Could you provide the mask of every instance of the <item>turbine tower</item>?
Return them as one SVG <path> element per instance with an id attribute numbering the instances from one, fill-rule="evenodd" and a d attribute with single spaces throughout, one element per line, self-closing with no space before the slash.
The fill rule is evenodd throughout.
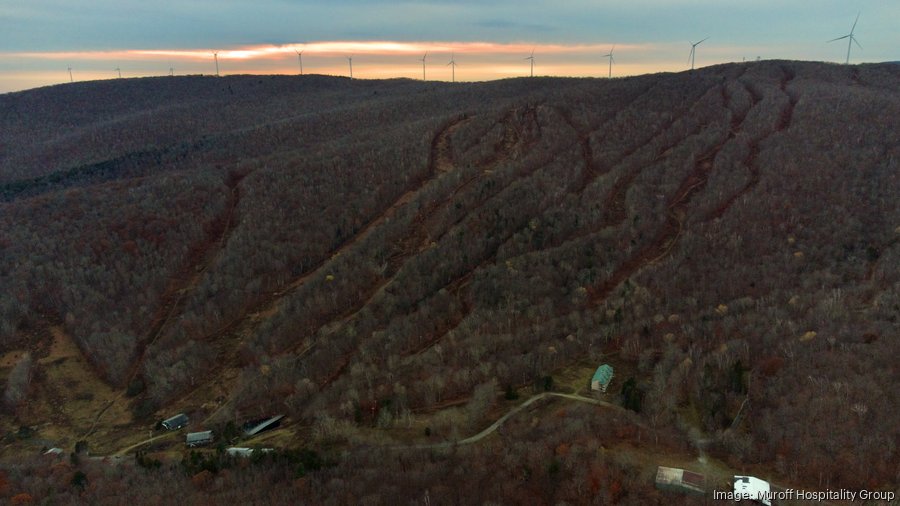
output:
<path id="1" fill-rule="evenodd" d="M 609 69 L 608 78 L 611 78 L 611 75 L 612 65 L 614 61 L 613 53 L 615 48 L 615 44 L 614 44 L 609 53 L 603 56 L 604 57 L 608 57 L 609 61 Z"/>
<path id="2" fill-rule="evenodd" d="M 852 26 L 850 33 L 847 35 L 840 37 L 827 41 L 828 43 L 844 39 L 848 39 L 848 46 L 845 64 L 849 64 L 849 61 L 852 44 L 856 43 L 859 48 L 862 49 L 861 45 L 857 41 L 854 35 L 855 27 L 858 21 L 860 13 L 859 12 Z"/>
<path id="3" fill-rule="evenodd" d="M 350 57 L 347 57 L 349 65 L 349 76 L 351 80 L 353 77 L 352 60 L 352 56 L 348 56 Z"/>
<path id="4" fill-rule="evenodd" d="M 534 68 L 534 49 L 533 49 L 529 57 L 526 57 L 525 60 L 530 60 L 530 77 L 534 76 L 533 72 Z"/>
<path id="5" fill-rule="evenodd" d="M 70 83 L 74 82 L 72 71 L 72 68 L 70 67 L 68 67 L 68 71 L 70 79 Z"/>
<path id="6" fill-rule="evenodd" d="M 455 68 L 457 64 L 456 64 L 453 53 L 451 53 L 451 58 L 448 64 L 446 65 L 451 66 L 452 72 L 452 82 L 455 82 Z"/>
<path id="7" fill-rule="evenodd" d="M 170 65 L 169 72 L 169 76 L 174 76 L 174 67 L 171 67 Z"/>
<path id="8" fill-rule="evenodd" d="M 423 72 L 423 81 L 426 81 L 426 66 L 427 50 L 420 60 L 422 62 Z"/>
<path id="9" fill-rule="evenodd" d="M 690 53 L 689 57 L 691 65 L 691 70 L 694 70 L 694 66 L 696 50 L 696 47 L 709 38 L 710 37 L 707 37 L 695 43 L 690 43 L 692 47 Z"/>
<path id="10" fill-rule="evenodd" d="M 114 70 L 116 70 L 118 74 L 118 78 L 120 79 L 122 78 L 121 71 L 119 67 L 118 67 Z"/>
<path id="11" fill-rule="evenodd" d="M 299 62 L 300 75 L 303 75 L 303 69 L 302 56 L 303 50 L 297 51 L 295 48 L 295 51 L 297 54 Z"/>
<path id="12" fill-rule="evenodd" d="M 216 76 L 219 77 L 219 73 L 218 56 L 217 58 L 218 52 L 216 51 L 212 52 L 212 53 L 214 57 L 216 69 Z"/>

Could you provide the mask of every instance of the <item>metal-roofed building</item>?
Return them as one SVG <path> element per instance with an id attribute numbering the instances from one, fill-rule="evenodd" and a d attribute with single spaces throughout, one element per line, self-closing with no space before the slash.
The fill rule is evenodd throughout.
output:
<path id="1" fill-rule="evenodd" d="M 659 466 L 655 481 L 657 489 L 687 493 L 703 494 L 705 491 L 705 479 L 704 475 L 679 468 L 674 468 Z"/>
<path id="2" fill-rule="evenodd" d="M 189 420 L 187 416 L 183 413 L 179 413 L 181 414 L 176 415 L 161 422 L 162 427 L 168 430 L 175 430 L 183 427 L 188 424 Z"/>
<path id="3" fill-rule="evenodd" d="M 740 476 L 734 475 L 734 494 L 736 499 L 739 497 L 743 499 L 755 501 L 766 506 L 772 506 L 769 498 L 770 490 L 770 485 L 768 482 L 752 476 Z"/>
<path id="4" fill-rule="evenodd" d="M 614 373 L 613 368 L 607 364 L 603 364 L 597 369 L 592 378 L 591 383 L 591 390 L 606 392 L 607 389 L 612 380 Z"/>
<path id="5" fill-rule="evenodd" d="M 247 437 L 252 437 L 266 430 L 272 429 L 278 426 L 285 415 L 277 415 L 255 423 L 251 424 L 245 427 L 244 434 Z"/>
<path id="6" fill-rule="evenodd" d="M 253 450 L 252 448 L 242 447 L 230 447 L 225 450 L 229 456 L 236 457 L 242 457 L 246 458 L 252 456 Z"/>
<path id="7" fill-rule="evenodd" d="M 213 441 L 213 431 L 207 431 L 188 433 L 186 436 L 186 445 L 189 447 L 194 447 L 208 444 Z"/>

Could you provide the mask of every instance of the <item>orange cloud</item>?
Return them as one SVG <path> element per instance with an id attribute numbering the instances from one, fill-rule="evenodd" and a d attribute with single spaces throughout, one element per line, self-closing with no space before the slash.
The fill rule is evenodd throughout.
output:
<path id="1" fill-rule="evenodd" d="M 533 50 L 538 54 L 567 54 L 587 53 L 608 50 L 611 44 L 579 44 L 575 45 L 515 43 L 504 44 L 487 42 L 406 42 L 384 41 L 327 41 L 301 44 L 250 46 L 216 50 L 220 60 L 279 59 L 301 50 L 306 54 L 325 56 L 366 55 L 418 55 L 426 52 L 468 54 L 529 54 Z M 163 58 L 183 60 L 205 60 L 210 58 L 214 50 L 186 49 L 137 49 L 133 50 L 5 53 L 6 57 L 60 60 L 99 60 L 118 61 L 130 59 L 142 60 Z M 647 45 L 620 45 L 616 46 L 618 51 L 640 48 L 647 49 Z"/>

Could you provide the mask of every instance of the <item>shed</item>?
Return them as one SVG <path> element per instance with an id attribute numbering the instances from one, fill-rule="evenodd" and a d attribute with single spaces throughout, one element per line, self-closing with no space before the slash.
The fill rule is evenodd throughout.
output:
<path id="1" fill-rule="evenodd" d="M 183 412 L 165 420 L 161 423 L 162 427 L 168 430 L 175 430 L 183 427 L 188 424 L 189 420 L 187 416 Z"/>
<path id="2" fill-rule="evenodd" d="M 264 431 L 272 429 L 278 426 L 284 415 L 276 415 L 259 421 L 248 424 L 245 428 L 244 433 L 246 437 L 251 437 Z"/>
<path id="3" fill-rule="evenodd" d="M 743 499 L 752 500 L 767 506 L 771 506 L 770 493 L 770 485 L 768 482 L 752 476 L 736 476 L 734 478 L 734 494 L 736 499 L 739 497 Z"/>
<path id="4" fill-rule="evenodd" d="M 656 487 L 662 490 L 689 493 L 704 494 L 705 479 L 704 475 L 679 468 L 674 468 L 659 466 L 656 477 Z"/>
<path id="5" fill-rule="evenodd" d="M 64 450 L 60 448 L 56 447 L 53 447 L 44 452 L 43 455 L 57 456 L 61 456 L 64 452 Z"/>
<path id="6" fill-rule="evenodd" d="M 186 445 L 189 447 L 194 447 L 208 444 L 213 441 L 213 431 L 207 431 L 188 433 L 186 436 Z"/>
<path id="7" fill-rule="evenodd" d="M 606 392 L 606 391 L 614 376 L 613 368 L 609 364 L 600 365 L 592 377 L 591 384 L 591 390 Z"/>

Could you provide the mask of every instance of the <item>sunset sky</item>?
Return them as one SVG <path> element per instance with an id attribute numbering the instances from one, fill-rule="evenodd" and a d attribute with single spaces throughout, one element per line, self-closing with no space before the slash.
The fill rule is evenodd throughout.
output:
<path id="1" fill-rule="evenodd" d="M 423 1 L 339 0 L 316 2 L 299 0 L 200 0 L 191 2 L 166 0 L 0 0 L 0 93 L 69 81 L 68 66 L 75 81 L 115 78 L 119 67 L 123 77 L 177 74 L 216 73 L 211 51 L 219 50 L 220 74 L 259 73 L 297 74 L 299 70 L 296 50 L 303 50 L 304 73 L 348 75 L 348 55 L 353 57 L 354 78 L 422 77 L 421 56 L 427 51 L 427 78 L 450 81 L 449 59 L 455 53 L 457 81 L 470 81 L 525 76 L 530 72 L 526 57 L 535 49 L 535 75 L 576 76 L 607 76 L 608 68 L 604 55 L 616 44 L 613 76 L 688 69 L 690 42 L 709 37 L 697 50 L 697 67 L 752 58 L 844 61 L 847 41 L 825 42 L 848 33 L 857 13 L 861 12 L 855 35 L 863 49 L 854 46 L 851 63 L 900 60 L 900 1 L 766 0 L 579 0 L 563 2 L 547 0 L 427 0 Z"/>

